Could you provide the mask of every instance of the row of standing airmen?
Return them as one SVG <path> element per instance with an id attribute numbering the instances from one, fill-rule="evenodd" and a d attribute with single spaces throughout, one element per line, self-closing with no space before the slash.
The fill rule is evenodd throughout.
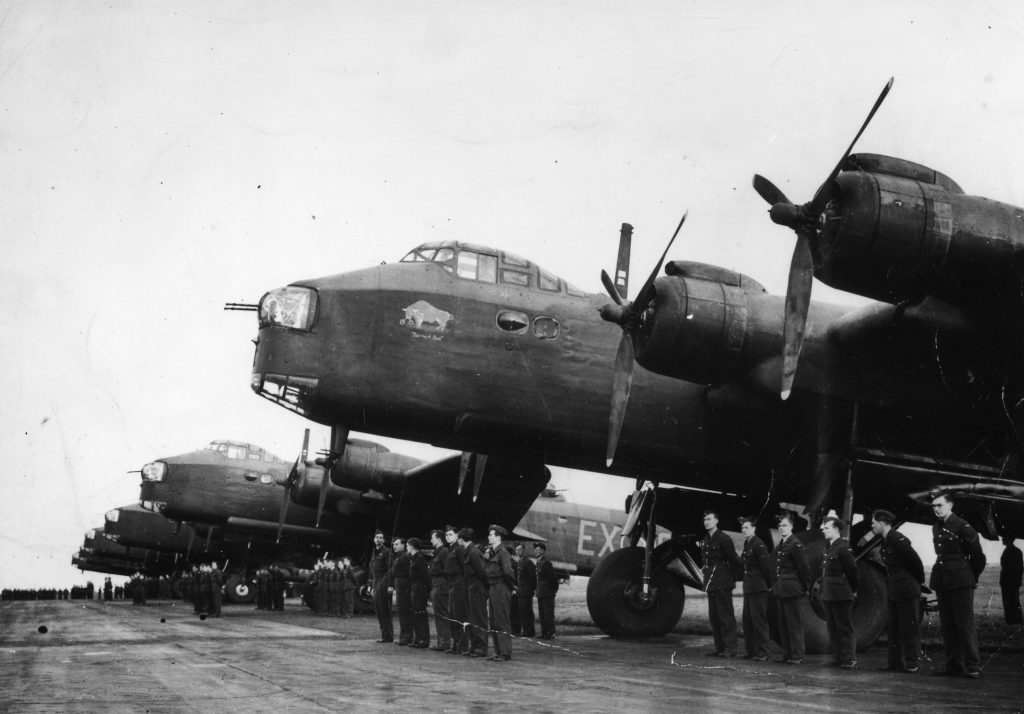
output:
<path id="1" fill-rule="evenodd" d="M 793 516 L 785 513 L 777 519 L 781 542 L 771 556 L 764 542 L 755 534 L 756 518 L 740 518 L 744 544 L 742 554 L 738 556 L 732 540 L 718 528 L 718 514 L 708 510 L 703 517 L 707 536 L 701 540 L 702 566 L 715 647 L 709 656 L 726 657 L 736 656 L 737 630 L 731 595 L 738 576 L 743 580 L 743 623 L 746 657 L 759 662 L 769 660 L 768 593 L 772 594 L 777 604 L 782 662 L 796 666 L 804 662 L 804 629 L 801 604 L 815 581 L 803 542 L 793 536 Z M 931 573 L 930 588 L 936 593 L 945 655 L 945 665 L 933 672 L 938 675 L 977 678 L 981 672 L 973 604 L 975 587 L 986 563 L 977 532 L 963 519 L 952 513 L 953 499 L 947 494 L 937 494 L 931 502 L 938 521 L 933 527 L 933 542 L 937 558 Z M 919 671 L 921 654 L 921 594 L 925 579 L 922 562 L 907 537 L 895 529 L 895 514 L 879 509 L 872 514 L 872 529 L 882 538 L 881 557 L 886 576 L 888 616 L 888 659 L 882 670 L 912 673 Z M 859 583 L 856 561 L 847 540 L 840 535 L 845 525 L 839 518 L 827 517 L 820 526 L 827 542 L 820 565 L 821 595 L 835 665 L 846 670 L 856 668 L 856 635 L 851 617 Z"/>
<path id="2" fill-rule="evenodd" d="M 192 603 L 195 614 L 217 617 L 221 617 L 222 591 L 224 580 L 223 574 L 216 561 L 209 564 L 197 564 L 192 566 L 191 570 L 186 569 L 182 575 L 180 582 L 182 598 L 184 602 Z"/>
<path id="3" fill-rule="evenodd" d="M 383 531 L 375 534 L 373 551 L 367 568 L 381 635 L 378 641 L 472 657 L 488 657 L 488 634 L 495 650 L 489 661 L 502 662 L 511 660 L 511 641 L 514 634 L 512 612 L 513 602 L 517 608 L 519 632 L 528 637 L 536 637 L 532 600 L 537 597 L 540 625 L 540 639 L 555 638 L 554 601 L 559 582 L 542 542 L 534 544 L 536 563 L 525 556 L 525 547 L 517 544 L 517 556 L 513 557 L 502 542 L 509 535 L 502 526 L 493 525 L 488 528 L 487 547 L 483 550 L 473 541 L 474 529 L 449 527 L 432 531 L 433 558 L 428 562 L 424 555 L 425 545 L 419 538 L 394 538 L 389 551 Z M 398 601 L 399 637 L 395 640 L 391 611 L 391 595 Z M 432 600 L 436 634 L 435 643 L 431 648 L 427 601 Z"/>

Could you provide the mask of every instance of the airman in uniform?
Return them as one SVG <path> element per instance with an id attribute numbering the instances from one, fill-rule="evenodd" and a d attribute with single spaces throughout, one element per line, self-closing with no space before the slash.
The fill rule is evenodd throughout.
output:
<path id="1" fill-rule="evenodd" d="M 741 559 L 743 570 L 743 613 L 742 617 L 746 658 L 758 661 L 767 661 L 769 656 L 768 642 L 770 638 L 768 618 L 768 595 L 775 578 L 768 549 L 762 540 L 755 534 L 756 520 L 752 517 L 744 517 L 740 519 L 741 531 L 745 538 Z"/>
<path id="2" fill-rule="evenodd" d="M 438 651 L 445 651 L 451 648 L 451 628 L 449 604 L 449 588 L 447 578 L 445 574 L 445 562 L 448 556 L 448 548 L 445 543 L 443 530 L 434 530 L 431 534 L 431 540 L 434 550 L 432 559 L 429 564 L 429 572 L 431 580 L 431 597 L 433 608 L 436 636 L 436 643 L 431 649 Z"/>
<path id="3" fill-rule="evenodd" d="M 804 627 L 800 611 L 801 603 L 808 591 L 811 583 L 811 574 L 806 559 L 803 543 L 793 536 L 793 517 L 787 513 L 779 516 L 778 529 L 782 539 L 775 551 L 776 571 L 775 581 L 772 587 L 772 593 L 777 603 L 780 643 L 783 650 L 782 661 L 788 664 L 804 664 Z"/>
<path id="4" fill-rule="evenodd" d="M 444 562 L 444 571 L 449 591 L 449 616 L 451 620 L 451 648 L 447 651 L 451 654 L 461 654 L 469 650 L 468 638 L 463 623 L 468 622 L 468 596 L 465 577 L 465 548 L 458 539 L 456 527 L 448 525 L 444 534 L 448 549 Z"/>
<path id="5" fill-rule="evenodd" d="M 354 615 L 354 603 L 356 591 L 358 590 L 358 583 L 352 568 L 349 556 L 343 556 L 341 560 L 341 584 L 342 590 L 341 617 L 349 619 Z"/>
<path id="6" fill-rule="evenodd" d="M 1024 575 L 1024 555 L 1020 549 L 1015 546 L 1013 537 L 1005 536 L 1002 541 L 1004 545 L 1004 550 L 1000 559 L 1000 583 L 1004 612 L 1004 616 L 1006 624 L 1022 624 L 1023 620 L 1019 593 Z"/>
<path id="7" fill-rule="evenodd" d="M 222 603 L 222 590 L 224 582 L 222 571 L 219 568 L 217 562 L 212 562 L 210 572 L 211 586 L 210 615 L 214 617 L 221 617 Z"/>
<path id="8" fill-rule="evenodd" d="M 429 621 L 427 609 L 428 601 L 431 588 L 431 579 L 428 563 L 422 551 L 425 544 L 419 539 L 414 537 L 407 540 L 407 548 L 410 560 L 409 573 L 411 596 L 412 623 L 413 639 L 412 646 L 416 648 L 428 648 L 430 641 Z"/>
<path id="9" fill-rule="evenodd" d="M 270 574 L 271 596 L 274 611 L 284 611 L 284 599 L 285 577 L 279 567 L 270 567 Z"/>
<path id="10" fill-rule="evenodd" d="M 341 571 L 336 560 L 331 559 L 327 563 L 328 615 L 332 617 L 340 617 L 341 613 L 342 597 Z"/>
<path id="11" fill-rule="evenodd" d="M 391 609 L 391 599 L 387 583 L 391 568 L 391 552 L 385 544 L 384 533 L 378 530 L 375 534 L 373 542 L 373 549 L 367 567 L 368 576 L 372 586 L 372 594 L 381 634 L 378 643 L 391 643 L 394 639 Z"/>
<path id="12" fill-rule="evenodd" d="M 920 618 L 920 594 L 924 579 L 923 563 L 907 537 L 895 529 L 896 518 L 890 511 L 876 510 L 872 517 L 872 529 L 883 538 L 880 552 L 886 575 L 888 617 L 887 622 L 887 664 L 877 669 L 884 671 L 899 671 L 913 673 L 919 671 L 919 658 L 921 653 Z"/>
<path id="13" fill-rule="evenodd" d="M 399 629 L 399 638 L 395 645 L 414 645 L 410 572 L 411 559 L 406 549 L 405 539 L 397 537 L 392 541 L 393 557 L 391 569 L 388 580 L 389 589 L 394 593 L 398 611 Z"/>
<path id="14" fill-rule="evenodd" d="M 933 511 L 939 520 L 933 527 L 933 543 L 937 557 L 932 569 L 929 585 L 937 596 L 946 662 L 944 668 L 935 672 L 940 675 L 978 678 L 981 672 L 974 612 L 974 590 L 986 563 L 977 532 L 963 519 L 953 513 L 953 501 L 948 494 L 938 494 L 932 500 Z"/>
<path id="15" fill-rule="evenodd" d="M 502 540 L 507 534 L 507 530 L 498 525 L 490 525 L 488 533 L 488 546 L 485 557 L 485 568 L 488 580 L 488 597 L 490 608 L 490 617 L 489 624 L 492 635 L 495 653 L 490 659 L 494 661 L 507 661 L 511 659 L 511 621 L 510 617 L 511 599 L 511 591 L 515 584 L 515 579 L 508 550 L 504 546 Z"/>
<path id="16" fill-rule="evenodd" d="M 742 566 L 731 538 L 718 528 L 719 518 L 715 511 L 704 511 L 703 524 L 707 534 L 700 542 L 705 590 L 707 594 L 709 618 L 713 633 L 715 650 L 706 655 L 721 657 L 735 657 L 737 644 L 737 631 L 732 594 L 735 584 L 735 575 Z"/>
<path id="17" fill-rule="evenodd" d="M 537 578 L 536 567 L 532 560 L 526 555 L 526 547 L 521 543 L 516 545 L 516 552 L 519 556 L 519 565 L 516 589 L 516 602 L 520 615 L 521 632 L 523 636 L 532 638 L 536 636 L 533 602 L 537 584 Z"/>
<path id="18" fill-rule="evenodd" d="M 464 559 L 465 564 L 464 571 L 467 593 L 469 624 L 466 631 L 468 635 L 468 649 L 462 654 L 472 657 L 486 657 L 488 649 L 487 638 L 487 591 L 489 582 L 482 554 L 476 544 L 472 542 L 473 528 L 462 528 L 458 533 L 459 541 L 465 550 Z"/>
<path id="19" fill-rule="evenodd" d="M 555 637 L 555 625 L 554 606 L 555 596 L 559 587 L 559 581 L 552 564 L 546 556 L 546 544 L 537 541 L 534 545 L 536 556 L 536 593 L 541 632 L 539 638 L 549 640 Z"/>
<path id="20" fill-rule="evenodd" d="M 845 523 L 834 517 L 826 517 L 820 527 L 828 544 L 822 557 L 820 598 L 825 609 L 827 626 L 833 649 L 833 657 L 835 664 L 844 669 L 856 668 L 856 637 L 852 621 L 852 610 L 859 584 L 859 578 L 856 561 L 846 539 L 840 536 Z"/>

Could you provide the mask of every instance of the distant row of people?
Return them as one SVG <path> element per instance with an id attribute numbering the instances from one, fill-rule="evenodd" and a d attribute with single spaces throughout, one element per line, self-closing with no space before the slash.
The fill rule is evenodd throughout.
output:
<path id="1" fill-rule="evenodd" d="M 706 510 L 703 521 L 707 534 L 700 543 L 704 580 L 715 647 L 709 656 L 734 657 L 737 649 L 737 631 L 731 593 L 739 577 L 743 584 L 743 616 L 746 657 L 756 661 L 768 661 L 768 592 L 773 595 L 777 605 L 782 661 L 795 666 L 804 663 L 804 627 L 801 602 L 807 597 L 816 578 L 821 578 L 819 597 L 824 610 L 835 665 L 844 669 L 856 668 L 856 637 L 852 615 L 860 584 L 856 561 L 847 540 L 840 536 L 846 525 L 837 517 L 826 517 L 820 525 L 826 544 L 820 563 L 809 563 L 804 543 L 793 535 L 793 515 L 783 513 L 777 521 L 781 541 L 772 555 L 755 532 L 757 520 L 751 516 L 739 519 L 744 540 L 742 555 L 738 555 L 731 539 L 718 528 L 718 513 Z M 933 542 L 937 558 L 931 572 L 930 587 L 937 595 L 946 663 L 935 674 L 976 678 L 981 674 L 974 614 L 974 590 L 986 563 L 977 532 L 963 519 L 952 513 L 953 502 L 949 494 L 937 494 L 931 502 L 938 521 L 933 527 Z M 889 644 L 887 664 L 880 669 L 913 673 L 920 670 L 920 598 L 925 577 L 922 563 L 907 537 L 895 530 L 896 518 L 890 511 L 878 510 L 872 514 L 872 530 L 882 537 L 881 560 L 886 572 Z"/>
<path id="2" fill-rule="evenodd" d="M 180 578 L 180 586 L 183 601 L 193 605 L 193 612 L 198 615 L 204 615 L 212 617 L 221 617 L 224 579 L 223 573 L 216 562 L 206 564 L 194 564 L 191 569 L 185 569 Z"/>
<path id="3" fill-rule="evenodd" d="M 373 599 L 381 633 L 378 643 L 391 643 L 473 657 L 487 657 L 489 645 L 493 646 L 492 662 L 511 661 L 511 642 L 514 635 L 536 636 L 532 600 L 537 597 L 540 615 L 541 639 L 555 638 L 554 598 L 558 588 L 558 579 L 541 543 L 535 544 L 536 563 L 525 557 L 525 547 L 518 545 L 513 556 L 503 544 L 508 533 L 502 526 L 493 525 L 488 529 L 487 544 L 484 549 L 474 542 L 474 529 L 449 526 L 431 533 L 432 558 L 429 562 L 424 555 L 428 548 L 419 538 L 393 538 L 389 550 L 383 531 L 375 534 L 373 552 L 367 565 Z M 396 641 L 392 617 L 392 596 L 397 604 L 399 633 Z M 427 603 L 432 601 L 435 633 L 432 648 Z"/>
<path id="4" fill-rule="evenodd" d="M 326 558 L 316 563 L 307 583 L 307 596 L 310 600 L 309 605 L 316 613 L 334 617 L 351 618 L 354 612 L 354 605 L 358 584 L 351 560 L 347 555 L 340 558 Z"/>

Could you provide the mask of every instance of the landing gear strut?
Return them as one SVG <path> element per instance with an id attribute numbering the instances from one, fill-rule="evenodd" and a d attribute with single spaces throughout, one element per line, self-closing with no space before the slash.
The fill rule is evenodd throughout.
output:
<path id="1" fill-rule="evenodd" d="M 683 578 L 667 568 L 677 557 L 676 546 L 671 540 L 655 548 L 655 531 L 654 508 L 655 490 L 651 488 L 634 494 L 633 502 L 624 532 L 628 535 L 632 533 L 644 533 L 644 544 L 612 552 L 601 560 L 590 577 L 587 592 L 587 605 L 594 623 L 607 635 L 618 638 L 638 638 L 662 636 L 671 631 L 679 621 L 684 603 Z"/>

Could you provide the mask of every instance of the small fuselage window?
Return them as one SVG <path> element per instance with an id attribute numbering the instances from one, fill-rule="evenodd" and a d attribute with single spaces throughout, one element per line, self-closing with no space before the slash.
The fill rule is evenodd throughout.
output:
<path id="1" fill-rule="evenodd" d="M 535 336 L 544 339 L 553 339 L 557 338 L 560 332 L 560 324 L 555 318 L 546 316 L 540 316 L 534 319 L 533 326 L 533 332 Z"/>
<path id="2" fill-rule="evenodd" d="M 521 334 L 525 333 L 529 325 L 529 319 L 527 315 L 519 311 L 507 310 L 502 310 L 497 313 L 496 322 L 499 329 L 506 332 L 514 334 Z"/>

